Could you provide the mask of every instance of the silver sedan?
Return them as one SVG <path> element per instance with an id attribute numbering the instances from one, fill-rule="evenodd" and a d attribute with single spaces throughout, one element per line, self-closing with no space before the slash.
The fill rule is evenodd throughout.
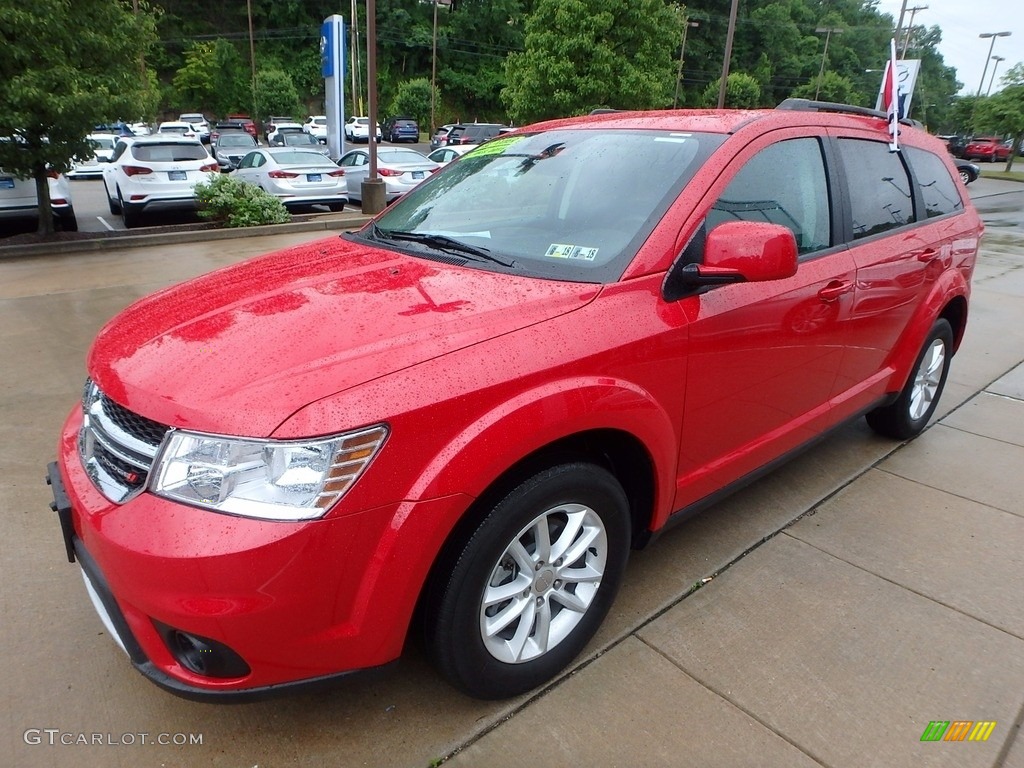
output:
<path id="1" fill-rule="evenodd" d="M 377 151 L 377 172 L 385 184 L 386 201 L 390 203 L 414 187 L 442 167 L 415 150 L 404 148 L 380 147 Z M 369 149 L 355 149 L 342 156 L 337 163 L 345 170 L 349 186 L 350 198 L 361 202 L 361 184 L 368 177 L 369 165 Z"/>
<path id="2" fill-rule="evenodd" d="M 348 185 L 345 171 L 315 149 L 278 147 L 258 149 L 248 153 L 231 174 L 244 182 L 256 185 L 277 198 L 287 207 L 326 205 L 333 211 L 341 211 L 348 200 Z"/>

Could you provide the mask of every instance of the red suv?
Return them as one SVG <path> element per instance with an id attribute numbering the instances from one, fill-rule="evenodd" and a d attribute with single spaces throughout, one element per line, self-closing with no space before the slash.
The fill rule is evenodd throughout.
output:
<path id="1" fill-rule="evenodd" d="M 613 602 L 631 551 L 862 413 L 876 431 L 901 441 L 921 433 L 932 415 L 967 321 L 970 283 L 983 226 L 942 142 L 909 125 L 902 126 L 900 151 L 891 153 L 885 116 L 875 112 L 835 113 L 836 106 L 796 101 L 779 110 L 613 113 L 543 123 L 491 140 L 409 192 L 363 229 L 257 258 L 158 292 L 111 319 L 92 345 L 82 402 L 69 415 L 49 474 L 69 556 L 79 562 L 94 605 L 137 669 L 158 685 L 187 697 L 229 700 L 314 684 L 397 660 L 411 631 L 421 636 L 438 670 L 463 691 L 485 699 L 520 694 L 558 675 L 585 648 Z"/>
<path id="2" fill-rule="evenodd" d="M 1004 140 L 997 137 L 979 137 L 972 140 L 963 150 L 963 159 L 970 160 L 997 161 L 1005 161 L 1009 158 L 1010 148 Z"/>

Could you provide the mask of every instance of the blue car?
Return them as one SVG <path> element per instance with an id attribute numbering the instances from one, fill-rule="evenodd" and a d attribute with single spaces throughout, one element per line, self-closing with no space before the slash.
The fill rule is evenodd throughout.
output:
<path id="1" fill-rule="evenodd" d="M 384 124 L 382 132 L 384 138 L 393 143 L 404 141 L 415 143 L 419 142 L 420 134 L 418 124 L 414 119 L 402 117 L 394 117 L 386 120 Z"/>

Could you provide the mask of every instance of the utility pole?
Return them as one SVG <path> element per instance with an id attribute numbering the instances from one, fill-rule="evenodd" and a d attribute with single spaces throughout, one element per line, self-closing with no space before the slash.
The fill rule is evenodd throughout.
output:
<path id="1" fill-rule="evenodd" d="M 247 0 L 248 28 L 250 53 L 251 75 L 251 85 L 252 117 L 253 121 L 257 126 L 257 132 L 262 130 L 257 122 L 258 116 L 256 106 L 256 67 L 253 26 L 252 7 L 251 0 Z"/>
<path id="2" fill-rule="evenodd" d="M 821 65 L 819 71 L 815 96 L 815 101 L 819 97 L 826 60 L 829 43 L 831 34 L 841 34 L 844 29 L 833 27 L 817 27 L 815 33 L 826 33 L 826 39 L 822 57 Z"/>
<path id="3" fill-rule="evenodd" d="M 736 22 L 738 10 L 738 0 L 732 0 L 731 5 L 725 52 L 724 57 L 717 105 L 719 109 L 724 109 L 725 102 L 731 54 L 734 38 Z"/>
<path id="4" fill-rule="evenodd" d="M 930 7 L 926 5 L 924 6 L 916 6 L 909 9 L 911 14 L 904 39 L 904 43 L 900 57 L 901 61 L 905 59 L 913 29 L 914 17 L 918 11 L 925 10 Z"/>
<path id="5" fill-rule="evenodd" d="M 683 26 L 682 38 L 676 84 L 673 108 L 678 108 L 680 85 L 682 76 L 685 48 L 688 28 L 693 27 L 699 27 L 699 22 L 686 20 Z"/>

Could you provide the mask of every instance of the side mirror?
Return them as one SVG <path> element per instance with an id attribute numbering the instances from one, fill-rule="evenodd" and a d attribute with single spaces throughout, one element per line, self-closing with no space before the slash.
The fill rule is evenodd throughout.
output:
<path id="1" fill-rule="evenodd" d="M 689 293 L 719 285 L 741 282 L 760 282 L 785 279 L 794 275 L 797 269 L 797 246 L 792 231 L 783 226 L 764 222 L 737 221 L 719 224 L 706 235 L 701 263 L 689 263 L 675 266 L 666 281 L 666 298 L 673 300 Z"/>

